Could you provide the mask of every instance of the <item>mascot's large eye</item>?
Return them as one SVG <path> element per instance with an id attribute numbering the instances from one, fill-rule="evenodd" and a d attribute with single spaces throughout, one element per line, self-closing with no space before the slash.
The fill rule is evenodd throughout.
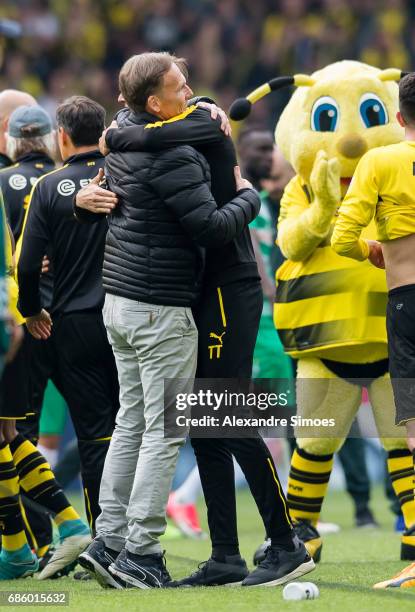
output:
<path id="1" fill-rule="evenodd" d="M 359 110 L 364 126 L 368 128 L 381 125 L 388 123 L 388 116 L 386 108 L 384 104 L 376 94 L 372 93 L 367 93 L 362 96 L 359 103 Z"/>
<path id="2" fill-rule="evenodd" d="M 313 106 L 311 116 L 311 130 L 324 132 L 331 131 L 335 131 L 337 127 L 339 118 L 339 109 L 335 100 L 329 96 L 324 96 L 315 101 Z"/>

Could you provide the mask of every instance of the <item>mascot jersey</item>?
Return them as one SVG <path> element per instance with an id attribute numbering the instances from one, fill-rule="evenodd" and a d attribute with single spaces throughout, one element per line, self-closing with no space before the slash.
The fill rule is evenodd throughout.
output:
<path id="1" fill-rule="evenodd" d="M 385 320 L 387 297 L 385 273 L 371 265 L 368 261 L 359 262 L 338 255 L 330 247 L 330 233 L 306 260 L 300 261 L 287 260 L 277 271 L 277 288 L 274 321 L 285 349 L 292 357 L 313 356 L 353 363 L 370 363 L 387 358 L 386 324 Z M 311 188 L 297 174 L 287 186 L 282 199 L 279 223 L 292 217 L 296 218 L 311 205 L 312 197 Z M 372 223 L 363 233 L 363 237 L 374 238 L 375 229 Z"/>

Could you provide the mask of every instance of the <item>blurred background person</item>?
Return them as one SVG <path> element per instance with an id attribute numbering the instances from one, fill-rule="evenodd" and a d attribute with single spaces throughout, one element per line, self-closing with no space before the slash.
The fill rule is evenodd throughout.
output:
<path id="1" fill-rule="evenodd" d="M 409 0 L 266 0 L 251 3 L 244 0 L 151 0 L 126 0 L 121 3 L 110 0 L 32 0 L 3 0 L 0 7 L 0 18 L 13 18 L 21 24 L 23 37 L 7 39 L 4 67 L 0 75 L 0 88 L 11 87 L 26 90 L 33 94 L 52 116 L 59 102 L 76 91 L 98 100 L 110 111 L 116 111 L 117 73 L 129 55 L 147 50 L 174 50 L 178 56 L 189 56 L 195 89 L 201 93 L 211 94 L 221 106 L 227 108 L 233 99 L 272 78 L 280 75 L 312 71 L 324 65 L 344 58 L 361 60 L 385 68 L 392 66 L 408 69 L 415 58 L 415 5 Z M 253 109 L 251 122 L 272 130 L 290 94 L 288 90 L 274 93 Z"/>

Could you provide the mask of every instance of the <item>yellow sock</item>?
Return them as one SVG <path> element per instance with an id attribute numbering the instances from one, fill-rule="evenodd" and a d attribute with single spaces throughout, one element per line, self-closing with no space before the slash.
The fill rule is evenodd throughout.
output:
<path id="1" fill-rule="evenodd" d="M 393 488 L 399 500 L 406 528 L 412 527 L 415 523 L 415 510 L 414 483 L 415 473 L 413 456 L 409 449 L 392 450 L 388 454 L 387 465 Z"/>
<path id="2" fill-rule="evenodd" d="M 13 460 L 20 478 L 20 483 L 27 496 L 54 513 L 54 522 L 58 525 L 67 520 L 79 520 L 80 516 L 71 505 L 56 480 L 49 464 L 33 444 L 22 436 L 18 435 L 13 441 L 10 446 L 13 454 Z"/>
<path id="3" fill-rule="evenodd" d="M 321 456 L 308 453 L 302 449 L 296 449 L 293 453 L 288 483 L 288 490 L 287 499 L 291 516 L 294 520 L 307 520 L 316 526 L 320 515 L 322 505 L 327 489 L 333 464 L 333 454 Z"/>
<path id="4" fill-rule="evenodd" d="M 54 517 L 54 521 L 56 524 L 58 526 L 64 522 L 70 520 L 75 520 L 80 519 L 80 516 L 72 506 L 69 506 L 63 510 Z"/>
<path id="5" fill-rule="evenodd" d="M 25 526 L 25 531 L 28 542 L 32 550 L 38 551 L 38 543 L 27 516 L 26 513 L 25 508 L 20 497 L 19 503 L 23 521 Z"/>
<path id="6" fill-rule="evenodd" d="M 10 448 L 6 442 L 0 443 L 0 522 L 2 534 L 2 550 L 6 553 L 12 553 L 28 545 L 22 516 L 20 508 L 19 485 L 19 479 L 14 465 Z"/>

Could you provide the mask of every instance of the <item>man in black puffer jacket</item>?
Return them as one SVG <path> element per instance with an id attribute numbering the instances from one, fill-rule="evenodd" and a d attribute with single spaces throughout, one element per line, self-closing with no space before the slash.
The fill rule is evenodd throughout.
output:
<path id="1" fill-rule="evenodd" d="M 179 448 L 185 439 L 164 438 L 164 379 L 193 379 L 196 370 L 197 332 L 191 309 L 199 293 L 204 265 L 204 247 L 222 246 L 241 233 L 258 212 L 260 203 L 258 194 L 236 169 L 235 176 L 238 190 L 234 198 L 219 210 L 210 190 L 210 170 L 205 158 L 190 146 L 181 146 L 161 153 L 140 152 L 116 153 L 107 156 L 106 173 L 109 187 L 118 197 L 119 205 L 109 217 L 104 259 L 103 280 L 105 291 L 104 320 L 117 363 L 120 386 L 120 409 L 105 464 L 100 493 L 101 514 L 96 523 L 97 538 L 79 559 L 83 566 L 95 570 L 103 583 L 119 588 L 124 582 L 140 588 L 161 587 L 169 580 L 158 538 L 165 530 L 165 510 Z M 180 60 L 165 53 L 149 53 L 131 57 L 120 72 L 120 89 L 130 108 L 122 116 L 123 125 L 142 125 L 168 119 L 186 111 L 186 103 L 192 93 L 180 68 Z M 101 216 L 76 207 L 75 212 L 81 221 L 95 221 Z M 102 551 L 107 563 L 96 564 Z M 109 567 L 108 558 L 115 562 Z"/>

